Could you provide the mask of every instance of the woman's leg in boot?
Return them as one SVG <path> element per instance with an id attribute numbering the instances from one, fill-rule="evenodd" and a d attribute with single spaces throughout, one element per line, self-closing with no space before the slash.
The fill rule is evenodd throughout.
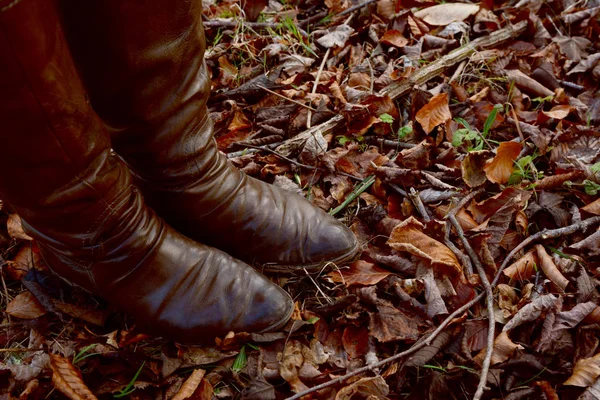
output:
<path id="1" fill-rule="evenodd" d="M 130 0 L 87 1 L 61 0 L 61 11 L 75 59 L 91 97 L 92 105 L 104 120 L 114 140 L 114 148 L 127 162 L 140 179 L 140 186 L 149 203 L 173 226 L 190 237 L 213 245 L 248 262 L 258 263 L 272 270 L 317 267 L 328 261 L 341 262 L 353 258 L 359 249 L 356 239 L 344 225 L 296 195 L 248 177 L 229 164 L 218 151 L 213 138 L 213 129 L 206 107 L 210 84 L 203 58 L 205 47 L 201 18 L 201 2 L 188 0 L 153 0 L 141 2 Z"/>
<path id="2" fill-rule="evenodd" d="M 98 116 L 91 109 L 69 53 L 53 2 L 42 0 L 22 0 L 9 4 L 0 0 L 0 197 L 21 214 L 26 232 L 36 239 L 48 266 L 65 279 L 103 297 L 119 308 L 131 314 L 158 334 L 183 342 L 200 342 L 233 331 L 260 331 L 276 328 L 288 319 L 293 307 L 291 300 L 285 292 L 245 264 L 216 249 L 198 244 L 176 232 L 144 205 L 142 197 L 132 184 L 129 170 L 119 158 L 110 154 L 110 138 Z"/>

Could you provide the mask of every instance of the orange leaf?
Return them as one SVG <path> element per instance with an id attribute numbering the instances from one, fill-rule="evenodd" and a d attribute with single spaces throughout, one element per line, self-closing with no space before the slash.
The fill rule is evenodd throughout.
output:
<path id="1" fill-rule="evenodd" d="M 430 133 L 435 127 L 448 121 L 452 118 L 448 104 L 448 96 L 445 92 L 440 94 L 433 96 L 428 103 L 417 112 L 416 119 L 422 126 L 426 133 Z"/>
<path id="2" fill-rule="evenodd" d="M 23 319 L 34 319 L 43 315 L 47 312 L 44 308 L 29 291 L 26 291 L 21 293 L 17 296 L 7 305 L 6 312 L 7 313 L 12 316 Z"/>
<path id="3" fill-rule="evenodd" d="M 376 266 L 375 264 L 362 260 L 358 260 L 350 265 L 349 269 L 344 269 L 333 271 L 328 275 L 334 282 L 343 283 L 347 286 L 355 284 L 362 285 L 374 285 L 388 276 L 392 274 L 391 272 Z"/>
<path id="4" fill-rule="evenodd" d="M 543 114 L 547 116 L 548 117 L 561 120 L 567 117 L 569 114 L 571 110 L 571 106 L 567 105 L 558 105 L 553 107 L 550 111 L 543 111 Z"/>
<path id="5" fill-rule="evenodd" d="M 540 261 L 540 267 L 543 271 L 546 276 L 557 286 L 564 292 L 565 289 L 569 282 L 562 274 L 557 267 L 542 245 L 535 245 L 535 249 L 537 253 L 538 257 Z"/>
<path id="6" fill-rule="evenodd" d="M 413 217 L 410 217 L 394 228 L 387 243 L 391 248 L 401 251 L 406 251 L 414 255 L 429 261 L 432 265 L 445 266 L 458 273 L 462 273 L 462 268 L 453 252 L 442 243 L 428 236 L 422 232 L 424 226 Z"/>
<path id="7" fill-rule="evenodd" d="M 491 182 L 503 184 L 507 183 L 514 170 L 514 162 L 520 154 L 522 147 L 521 143 L 511 142 L 501 142 L 496 155 L 484 168 L 487 177 Z"/>
<path id="8" fill-rule="evenodd" d="M 408 39 L 403 36 L 400 31 L 396 30 L 390 30 L 385 32 L 380 41 L 382 43 L 400 48 L 406 46 L 408 43 Z"/>
<path id="9" fill-rule="evenodd" d="M 50 354 L 50 364 L 53 372 L 52 379 L 55 388 L 72 400 L 97 400 L 96 396 L 90 391 L 83 381 L 81 374 L 71 363 L 69 360 L 59 355 L 54 354 Z"/>
<path id="10" fill-rule="evenodd" d="M 177 393 L 171 400 L 183 400 L 188 398 L 192 396 L 198 387 L 205 374 L 205 370 L 201 369 L 196 369 L 190 376 L 183 384 Z"/>

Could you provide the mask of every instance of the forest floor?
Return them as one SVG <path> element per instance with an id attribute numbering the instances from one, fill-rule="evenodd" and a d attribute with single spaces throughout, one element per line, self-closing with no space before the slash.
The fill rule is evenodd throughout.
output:
<path id="1" fill-rule="evenodd" d="M 85 293 L 54 279 L 45 267 L 34 242 L 21 230 L 18 216 L 0 209 L 1 322 L 0 327 L 0 399 L 91 398 L 182 399 L 404 399 L 600 399 L 600 123 L 600 1 L 549 0 L 483 1 L 479 4 L 405 0 L 254 1 L 248 7 L 231 0 L 203 2 L 207 42 L 206 58 L 212 81 L 211 111 L 219 147 L 238 168 L 255 177 L 296 192 L 348 224 L 362 243 L 361 257 L 350 265 L 327 265 L 318 274 L 270 277 L 294 297 L 297 311 L 283 331 L 260 335 L 237 332 L 216 340 L 213 346 L 185 346 L 140 332 L 132 320 Z"/>

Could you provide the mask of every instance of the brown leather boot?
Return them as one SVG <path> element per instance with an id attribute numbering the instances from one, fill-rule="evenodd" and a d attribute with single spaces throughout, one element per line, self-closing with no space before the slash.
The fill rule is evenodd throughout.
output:
<path id="1" fill-rule="evenodd" d="M 175 228 L 192 238 L 219 248 L 248 262 L 262 265 L 268 270 L 283 270 L 318 267 L 328 261 L 339 263 L 352 259 L 358 251 L 358 241 L 348 228 L 301 197 L 247 176 L 228 163 L 217 149 L 206 107 L 210 84 L 203 58 L 205 46 L 201 17 L 201 2 L 189 0 L 150 0 L 142 2 L 130 0 L 91 1 L 61 0 L 61 10 L 75 59 L 91 98 L 92 105 L 105 122 L 113 138 L 114 148 L 127 162 L 140 180 L 139 185 L 150 205 Z"/>
<path id="2" fill-rule="evenodd" d="M 0 1 L 0 159 L 0 197 L 13 206 L 23 219 L 26 232 L 37 240 L 43 256 L 50 267 L 63 278 L 106 299 L 152 329 L 153 333 L 188 343 L 202 342 L 231 331 L 266 331 L 278 328 L 288 320 L 294 308 L 289 295 L 250 267 L 219 250 L 198 244 L 176 232 L 145 205 L 139 192 L 132 186 L 130 172 L 118 157 L 111 155 L 109 136 L 100 120 L 90 107 L 69 53 L 53 2 L 42 0 Z"/>

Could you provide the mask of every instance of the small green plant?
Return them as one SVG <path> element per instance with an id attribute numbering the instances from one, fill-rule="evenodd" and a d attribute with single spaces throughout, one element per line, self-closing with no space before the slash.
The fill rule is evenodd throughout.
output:
<path id="1" fill-rule="evenodd" d="M 532 99 L 531 98 L 532 102 L 540 103 L 536 106 L 536 110 L 541 108 L 547 102 L 551 102 L 554 98 L 553 94 L 548 96 L 544 97 L 537 97 Z"/>
<path id="2" fill-rule="evenodd" d="M 597 183 L 593 181 L 589 180 L 585 179 L 587 180 L 584 180 L 583 185 L 585 193 L 591 196 L 596 196 L 600 191 L 600 184 Z"/>
<path id="3" fill-rule="evenodd" d="M 519 159 L 515 161 L 515 165 L 517 170 L 512 173 L 507 184 L 512 185 L 518 184 L 524 180 L 533 180 L 534 178 L 541 179 L 543 176 L 543 172 L 537 171 L 534 166 L 533 162 L 537 157 L 538 155 L 534 153 L 533 155 L 526 156 Z"/>
<path id="4" fill-rule="evenodd" d="M 412 133 L 412 126 L 410 125 L 406 125 L 398 129 L 397 135 L 398 139 L 402 139 L 404 138 L 411 133 Z M 379 118 L 382 122 L 387 123 L 391 126 L 392 125 L 394 121 L 394 117 L 387 113 L 384 113 L 379 116 Z"/>
<path id="5" fill-rule="evenodd" d="M 301 33 L 299 29 L 292 18 L 284 18 L 281 23 L 281 28 L 286 31 L 298 41 L 298 42 L 306 52 L 306 53 L 311 55 L 317 58 L 317 55 L 306 41 L 306 40 Z"/>
<path id="6" fill-rule="evenodd" d="M 75 355 L 73 357 L 72 364 L 75 365 L 85 359 L 94 355 L 98 355 L 100 353 L 92 353 L 86 354 L 89 350 L 93 349 L 96 345 L 97 344 L 90 344 L 82 349 Z"/>
<path id="7" fill-rule="evenodd" d="M 247 364 L 246 345 L 243 345 L 241 349 L 232 366 L 232 370 L 237 373 L 238 373 L 245 368 Z"/>
<path id="8" fill-rule="evenodd" d="M 138 378 L 142 370 L 145 365 L 145 361 L 144 361 L 139 368 L 128 385 L 116 394 L 113 396 L 116 398 L 120 398 L 128 395 L 137 389 L 134 386 L 134 385 Z"/>
<path id="9" fill-rule="evenodd" d="M 480 132 L 476 129 L 471 127 L 469 123 L 462 118 L 456 117 L 455 121 L 464 127 L 454 132 L 452 139 L 453 146 L 457 147 L 465 143 L 468 145 L 468 151 L 473 151 L 482 150 L 487 141 L 486 139 L 494 122 L 495 121 L 499 111 L 503 108 L 502 105 L 496 104 L 493 108 L 484 123 L 483 132 Z"/>

